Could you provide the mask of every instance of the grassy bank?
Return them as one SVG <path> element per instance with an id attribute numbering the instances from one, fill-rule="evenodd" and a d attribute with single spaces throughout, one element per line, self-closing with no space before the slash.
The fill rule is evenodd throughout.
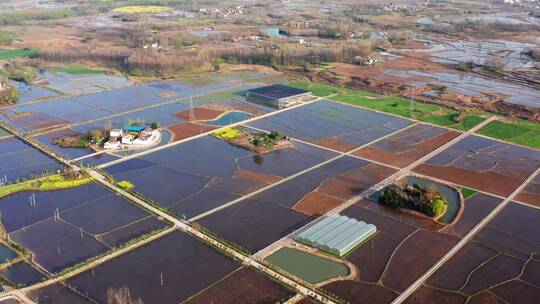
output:
<path id="1" fill-rule="evenodd" d="M 375 110 L 442 126 L 449 127 L 459 130 L 465 131 L 470 129 L 485 120 L 486 113 L 480 111 L 472 113 L 468 113 L 458 117 L 461 114 L 456 110 L 442 106 L 413 101 L 402 97 L 394 96 L 386 96 L 374 93 L 328 85 L 319 83 L 290 83 L 291 86 L 311 91 L 314 95 L 322 97 L 330 95 L 335 95 L 331 99 L 348 104 L 360 106 Z"/>
<path id="2" fill-rule="evenodd" d="M 80 66 L 65 66 L 63 67 L 52 67 L 51 70 L 55 72 L 63 72 L 75 75 L 92 74 L 96 74 L 105 73 L 106 71 L 105 69 L 91 68 Z"/>
<path id="3" fill-rule="evenodd" d="M 160 6 L 124 6 L 126 7 L 121 7 L 113 9 L 113 12 L 128 13 L 133 14 L 152 13 L 156 13 L 168 11 L 172 11 L 173 9 L 172 7 Z"/>
<path id="4" fill-rule="evenodd" d="M 57 175 L 53 175 L 36 179 L 8 185 L 0 188 L 0 198 L 19 192 L 24 191 L 44 191 L 59 190 L 77 187 L 91 182 L 94 180 L 92 177 L 72 178 L 68 178 L 63 175 L 59 174 Z"/>
<path id="5" fill-rule="evenodd" d="M 476 132 L 479 134 L 498 139 L 507 141 L 526 146 L 538 149 L 540 149 L 540 124 L 527 121 L 525 120 L 519 119 L 512 123 L 511 122 L 493 121 Z"/>
<path id="6" fill-rule="evenodd" d="M 20 49 L 13 50 L 7 49 L 0 49 L 0 60 L 5 60 L 14 58 L 29 57 L 35 56 L 39 54 L 40 50 L 35 48 L 24 48 Z"/>

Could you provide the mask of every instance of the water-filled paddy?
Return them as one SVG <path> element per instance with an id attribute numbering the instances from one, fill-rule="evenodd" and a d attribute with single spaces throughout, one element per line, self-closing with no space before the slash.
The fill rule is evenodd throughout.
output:
<path id="1" fill-rule="evenodd" d="M 0 275 L 6 278 L 10 281 L 15 284 L 24 286 L 33 284 L 45 279 L 45 275 L 44 275 L 35 269 L 29 264 L 25 262 L 19 262 L 8 267 L 4 269 L 0 270 Z"/>
<path id="2" fill-rule="evenodd" d="M 410 164 L 459 135 L 457 131 L 449 131 L 446 129 L 429 125 L 419 124 L 405 130 L 395 135 L 372 144 L 355 152 L 354 155 L 402 168 Z"/>
<path id="3" fill-rule="evenodd" d="M 350 273 L 348 267 L 342 264 L 326 258 L 288 247 L 284 247 L 271 254 L 270 256 L 266 257 L 266 260 L 276 266 L 285 270 L 290 273 L 311 283 L 316 284 L 333 278 L 346 276 Z"/>
<path id="4" fill-rule="evenodd" d="M 0 139 L 0 176 L 10 182 L 14 182 L 20 178 L 29 178 L 33 175 L 40 175 L 45 171 L 57 170 L 62 167 L 56 161 L 34 148 L 13 137 Z"/>
<path id="5" fill-rule="evenodd" d="M 34 192 L 35 205 L 29 203 L 32 192 L 21 192 L 11 195 L 0 200 L 0 211 L 3 216 L 3 224 L 11 240 L 34 253 L 36 262 L 49 271 L 55 272 L 83 261 L 93 256 L 106 252 L 113 246 L 117 246 L 134 238 L 166 226 L 164 222 L 158 220 L 141 209 L 113 194 L 98 184 L 91 183 L 80 187 L 56 191 Z"/>
<path id="6" fill-rule="evenodd" d="M 279 206 L 249 199 L 247 199 L 239 203 L 235 204 L 203 218 L 197 221 L 203 226 L 229 241 L 239 245 L 251 252 L 255 252 L 267 246 L 293 231 L 307 224 L 313 218 L 295 211 Z"/>
<path id="7" fill-rule="evenodd" d="M 135 190 L 163 206 L 168 208 L 179 215 L 193 216 L 216 207 L 240 196 L 261 188 L 279 179 L 293 174 L 322 162 L 331 157 L 336 156 L 333 152 L 298 143 L 292 148 L 259 155 L 245 149 L 214 138 L 209 136 L 193 140 L 106 168 L 117 180 L 128 180 L 135 185 Z"/>
<path id="8" fill-rule="evenodd" d="M 272 188 L 254 196 L 252 199 L 282 206 L 287 208 L 291 208 L 309 215 L 319 216 L 336 207 L 340 204 L 366 190 L 370 187 L 391 174 L 396 171 L 392 169 L 355 158 L 349 157 L 343 157 L 338 159 Z"/>
<path id="9" fill-rule="evenodd" d="M 235 262 L 187 235 L 180 232 L 174 232 L 143 247 L 121 256 L 69 280 L 68 284 L 84 295 L 99 303 L 105 303 L 107 299 L 107 291 L 111 288 L 118 288 L 126 286 L 133 298 L 139 298 L 145 303 L 179 303 L 217 281 L 240 266 Z"/>
<path id="10" fill-rule="evenodd" d="M 504 196 L 508 195 L 515 189 L 532 173 L 540 166 L 540 152 L 476 136 L 469 136 L 414 169 L 417 172 L 452 182 L 461 185 Z"/>
<path id="11" fill-rule="evenodd" d="M 352 148 L 369 142 L 405 127 L 412 123 L 407 120 L 384 114 L 369 111 L 324 100 L 294 109 L 250 123 L 249 126 L 269 131 L 277 131 L 293 138 L 311 142 L 339 150 L 341 145 Z"/>
<path id="12" fill-rule="evenodd" d="M 83 123 L 95 119 L 102 119 L 112 115 L 135 110 L 140 108 L 191 96 L 197 94 L 210 93 L 216 90 L 224 89 L 233 85 L 227 82 L 212 84 L 202 87 L 198 87 L 184 83 L 176 82 L 162 82 L 160 83 L 150 83 L 134 86 L 130 86 L 114 90 L 50 100 L 45 102 L 19 106 L 2 112 L 0 119 L 12 124 L 22 131 L 33 131 L 53 125 L 59 125 L 75 123 Z"/>
<path id="13" fill-rule="evenodd" d="M 10 260 L 16 257 L 17 257 L 17 253 L 5 245 L 0 243 L 0 264 L 1 264 Z"/>
<path id="14" fill-rule="evenodd" d="M 473 301 L 478 300 L 483 301 L 503 299 L 507 303 L 519 303 L 526 302 L 538 294 L 536 286 L 539 282 L 537 277 L 539 263 L 531 258 L 537 251 L 540 238 L 537 232 L 540 228 L 539 223 L 540 212 L 536 209 L 511 202 L 470 241 L 454 255 L 426 281 L 428 285 L 446 292 L 440 296 L 455 295 L 458 290 L 462 301 L 468 300 Z M 412 296 L 414 298 L 422 296 L 426 301 L 431 301 L 435 295 L 425 291 L 427 286 L 416 291 Z"/>

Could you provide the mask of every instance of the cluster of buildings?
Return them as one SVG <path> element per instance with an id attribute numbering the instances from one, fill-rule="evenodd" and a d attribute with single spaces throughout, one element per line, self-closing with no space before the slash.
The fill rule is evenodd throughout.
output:
<path id="1" fill-rule="evenodd" d="M 109 135 L 109 139 L 104 145 L 104 149 L 132 148 L 146 148 L 154 145 L 159 143 L 161 139 L 161 134 L 159 130 L 140 126 L 122 126 L 122 129 L 112 129 Z"/>

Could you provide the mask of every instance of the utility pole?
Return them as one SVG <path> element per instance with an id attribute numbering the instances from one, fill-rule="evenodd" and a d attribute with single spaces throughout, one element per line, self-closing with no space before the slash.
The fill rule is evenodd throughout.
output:
<path id="1" fill-rule="evenodd" d="M 189 117 L 189 121 L 194 121 L 195 119 L 194 114 L 193 103 L 193 99 L 191 95 L 190 97 L 190 102 Z"/>

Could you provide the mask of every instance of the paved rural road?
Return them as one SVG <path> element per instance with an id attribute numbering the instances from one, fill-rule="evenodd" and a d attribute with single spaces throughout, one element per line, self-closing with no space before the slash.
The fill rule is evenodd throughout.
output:
<path id="1" fill-rule="evenodd" d="M 358 195 L 340 205 L 327 213 L 325 214 L 327 215 L 339 213 L 348 208 L 363 198 L 367 197 L 386 185 L 393 182 L 402 176 L 407 174 L 418 165 L 428 160 L 466 137 L 472 135 L 477 130 L 488 124 L 492 121 L 496 119 L 494 115 L 468 131 L 461 133 L 460 135 L 414 162 L 407 166 L 399 170 L 385 179 Z M 260 259 L 264 258 L 279 248 L 290 243 L 290 239 L 294 236 L 295 232 L 293 232 L 274 243 L 256 253 L 253 256 Z M 391 136 L 396 133 L 392 133 L 384 137 L 378 139 L 363 146 L 358 147 L 339 156 L 340 157 L 347 155 L 359 158 L 351 154 L 367 145 L 370 145 Z M 412 127 L 417 124 L 413 124 L 405 128 L 397 131 L 400 132 L 408 128 Z M 306 225 L 306 226 L 319 220 L 321 217 Z"/>
<path id="2" fill-rule="evenodd" d="M 27 293 L 68 279 L 90 269 L 94 268 L 103 263 L 130 251 L 167 234 L 177 229 L 179 229 L 192 235 L 197 238 L 206 242 L 227 253 L 247 265 L 256 268 L 286 285 L 293 288 L 303 295 L 310 296 L 325 303 L 335 303 L 335 302 L 316 291 L 311 287 L 307 287 L 277 272 L 251 257 L 243 255 L 243 254 L 226 246 L 218 240 L 203 233 L 193 228 L 186 223 L 155 207 L 124 190 L 109 182 L 105 176 L 93 169 L 89 169 L 88 172 L 98 182 L 115 192 L 123 196 L 138 205 L 167 220 L 173 224 L 173 226 L 161 232 L 142 241 L 112 252 L 101 257 L 91 262 L 64 274 L 36 284 L 20 289 L 7 292 L 0 296 L 0 300 L 19 295 L 23 295 Z M 74 169 L 80 169 L 73 162 L 57 153 L 51 153 L 51 150 L 39 143 L 27 137 L 10 126 L 0 122 L 1 125 L 18 137 L 47 154 Z M 310 102 L 314 102 L 323 98 L 318 98 Z M 275 112 L 269 114 L 278 114 Z"/>
<path id="3" fill-rule="evenodd" d="M 103 175 L 93 170 L 89 170 L 89 173 L 100 183 L 142 207 L 166 219 L 175 225 L 145 240 L 113 252 L 102 257 L 94 261 L 65 274 L 36 284 L 28 287 L 8 292 L 1 296 L 0 299 L 23 294 L 66 280 L 83 272 L 91 269 L 107 261 L 119 256 L 143 245 L 151 241 L 159 238 L 177 229 L 179 229 L 192 235 L 199 239 L 208 243 L 225 252 L 249 266 L 254 267 L 272 277 L 293 288 L 302 294 L 310 296 L 326 303 L 336 303 L 307 287 L 303 286 L 292 280 L 280 274 L 255 260 L 227 247 L 219 241 L 193 228 L 187 224 L 160 210 L 140 199 L 110 183 Z"/>

